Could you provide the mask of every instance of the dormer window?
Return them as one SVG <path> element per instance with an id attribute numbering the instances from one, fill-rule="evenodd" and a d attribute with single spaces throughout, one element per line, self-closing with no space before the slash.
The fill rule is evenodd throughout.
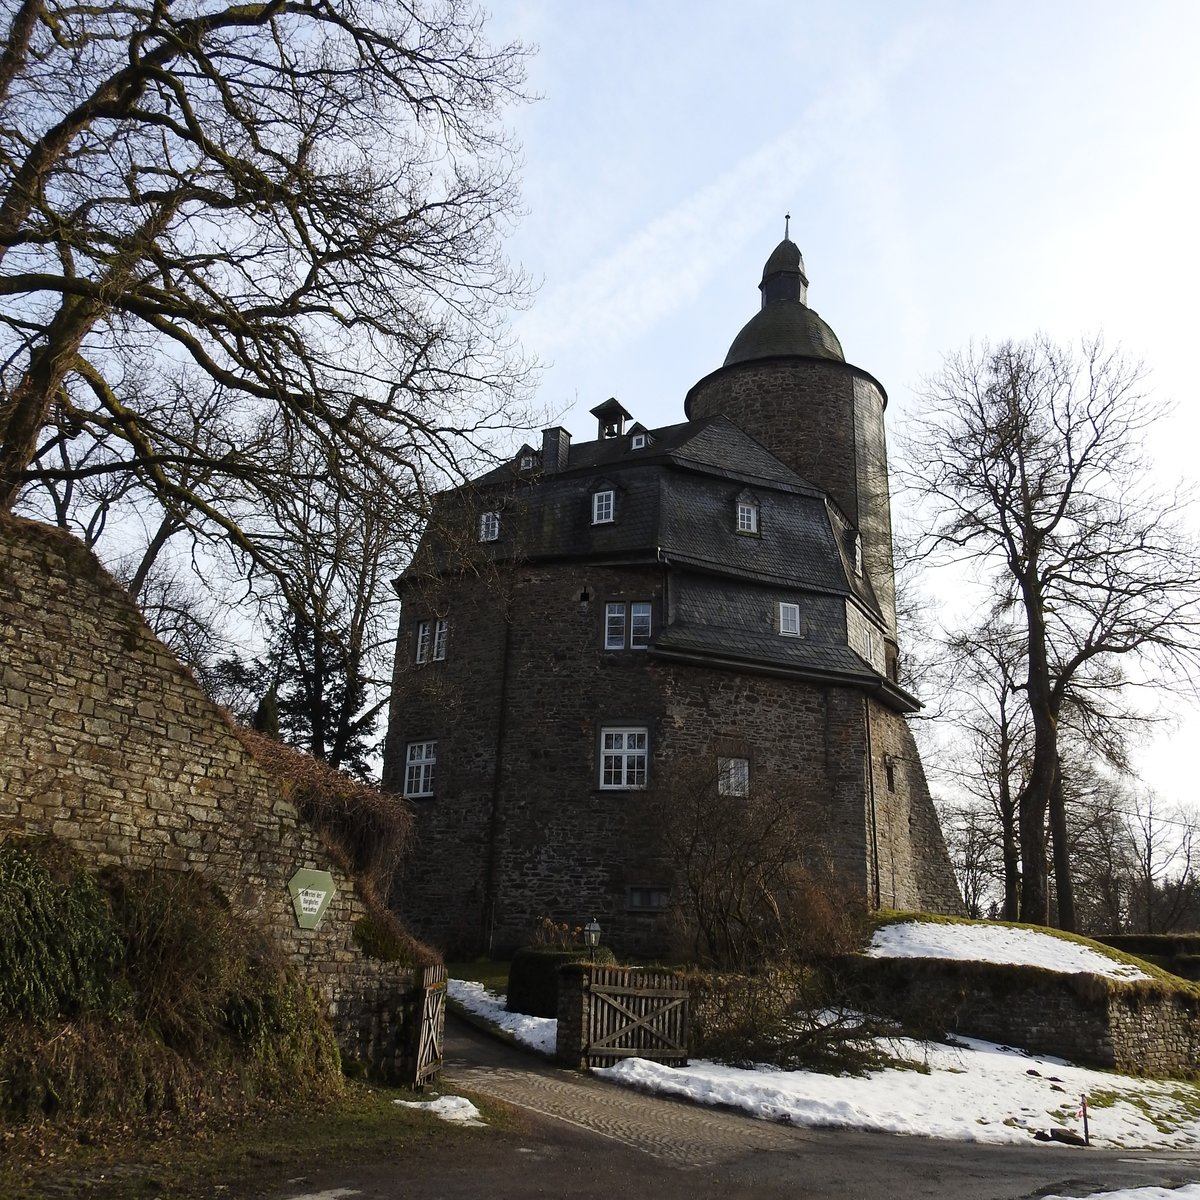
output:
<path id="1" fill-rule="evenodd" d="M 493 542 L 498 540 L 500 535 L 500 513 L 495 511 L 487 511 L 480 514 L 479 529 L 479 541 L 484 542 Z"/>
<path id="2" fill-rule="evenodd" d="M 519 461 L 519 469 L 522 471 L 532 470 L 535 464 L 535 459 L 534 455 L 530 453 L 521 455 Z"/>
<path id="3" fill-rule="evenodd" d="M 736 532 L 744 534 L 757 534 L 759 511 L 757 503 L 739 500 L 736 506 Z"/>
<path id="4" fill-rule="evenodd" d="M 615 492 L 610 488 L 593 493 L 592 500 L 592 524 L 612 523 L 615 518 Z"/>
<path id="5" fill-rule="evenodd" d="M 631 450 L 637 450 L 645 449 L 646 444 L 646 435 L 639 433 L 631 436 Z"/>

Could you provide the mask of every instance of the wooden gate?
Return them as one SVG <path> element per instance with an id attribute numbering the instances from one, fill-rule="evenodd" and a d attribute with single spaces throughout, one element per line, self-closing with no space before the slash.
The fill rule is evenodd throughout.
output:
<path id="1" fill-rule="evenodd" d="M 411 1077 L 403 1081 L 415 1089 L 420 1089 L 434 1078 L 442 1068 L 447 979 L 445 966 L 436 965 L 426 968 L 418 974 L 412 1048 L 408 1060 L 412 1065 Z"/>
<path id="2" fill-rule="evenodd" d="M 687 1065 L 688 1009 L 688 990 L 677 977 L 667 972 L 613 967 L 590 967 L 585 992 L 589 1000 L 582 1058 L 587 1066 L 610 1066 L 622 1058 L 638 1057 L 681 1065 Z"/>

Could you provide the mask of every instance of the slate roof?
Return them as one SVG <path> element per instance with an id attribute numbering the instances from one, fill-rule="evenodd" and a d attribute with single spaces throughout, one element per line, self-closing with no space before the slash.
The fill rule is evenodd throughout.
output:
<path id="1" fill-rule="evenodd" d="M 848 584 L 823 497 L 749 488 L 739 489 L 734 482 L 716 483 L 711 477 L 682 475 L 671 480 L 660 505 L 659 542 L 666 556 L 679 563 L 785 585 L 803 580 L 806 587 L 846 593 Z M 734 505 L 743 491 L 759 503 L 759 535 L 737 534 L 732 525 Z"/>
<path id="2" fill-rule="evenodd" d="M 460 536 L 440 538 L 433 524 L 407 574 L 418 575 L 449 566 L 463 553 L 531 561 L 584 561 L 610 565 L 665 564 L 679 573 L 677 613 L 658 629 L 652 646 L 663 655 L 734 662 L 765 669 L 894 689 L 847 645 L 845 603 L 853 597 L 881 622 L 878 605 L 867 579 L 849 568 L 843 522 L 826 497 L 722 415 L 647 431 L 651 443 L 635 452 L 629 434 L 571 445 L 566 467 L 562 471 L 520 470 L 520 456 L 440 499 L 447 513 L 459 508 Z M 813 636 L 781 637 L 773 624 L 779 600 L 802 602 Z M 478 513 L 491 510 L 501 513 L 501 540 L 489 543 L 477 542 Z M 591 498 L 601 489 L 614 491 L 615 520 L 594 525 Z M 739 501 L 758 505 L 758 530 L 755 534 L 737 533 L 735 517 Z M 902 707 L 916 702 L 896 691 L 890 702 Z"/>
<path id="3" fill-rule="evenodd" d="M 823 492 L 807 483 L 724 415 L 649 430 L 653 442 L 642 450 L 631 451 L 629 435 L 571 445 L 567 469 L 547 474 L 519 470 L 519 456 L 448 496 L 480 512 L 495 507 L 501 510 L 502 541 L 481 546 L 482 551 L 504 557 L 516 553 L 528 559 L 574 558 L 624 562 L 668 560 L 705 571 L 787 587 L 800 586 L 817 591 L 857 595 L 874 611 L 878 607 L 867 584 L 848 572 Z M 733 515 L 739 498 L 759 504 L 759 531 L 756 536 L 735 533 Z M 614 489 L 616 518 L 611 524 L 592 524 L 591 497 L 596 490 Z M 438 549 L 429 544 L 424 549 L 437 559 Z"/>
<path id="4" fill-rule="evenodd" d="M 724 361 L 725 366 L 761 359 L 784 356 L 799 356 L 829 359 L 840 362 L 845 361 L 840 342 L 828 324 L 813 310 L 797 301 L 777 301 L 767 304 L 747 322 L 734 340 Z"/>
<path id="5" fill-rule="evenodd" d="M 816 495 L 822 494 L 782 463 L 759 442 L 743 432 L 725 416 L 716 416 L 648 430 L 638 424 L 637 429 L 650 435 L 652 442 L 642 450 L 631 450 L 630 435 L 571 444 L 568 467 L 552 476 L 538 476 L 544 480 L 569 478 L 580 473 L 609 467 L 631 469 L 649 464 L 670 462 L 680 466 L 697 468 L 752 482 L 765 482 L 807 490 Z M 514 482 L 526 476 L 519 470 L 519 456 L 476 478 L 471 485 L 478 490 Z"/>
<path id="6" fill-rule="evenodd" d="M 714 660 L 800 675 L 816 680 L 845 682 L 885 692 L 892 705 L 904 711 L 918 711 L 921 704 L 904 690 L 884 679 L 847 646 L 811 644 L 804 640 L 749 634 L 743 631 L 699 626 L 672 626 L 663 629 L 652 644 L 651 653 L 660 657 L 675 658 L 698 658 L 709 663 Z"/>

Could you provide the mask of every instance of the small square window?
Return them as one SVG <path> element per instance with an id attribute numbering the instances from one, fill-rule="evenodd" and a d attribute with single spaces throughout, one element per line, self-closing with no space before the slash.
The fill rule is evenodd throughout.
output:
<path id="1" fill-rule="evenodd" d="M 407 747 L 404 795 L 408 797 L 425 797 L 434 795 L 434 777 L 436 762 L 436 741 L 410 742 Z"/>
<path id="2" fill-rule="evenodd" d="M 646 436 L 643 434 L 634 434 L 631 438 L 631 449 L 635 450 L 639 450 L 644 448 L 646 444 Z"/>
<path id="3" fill-rule="evenodd" d="M 615 494 L 611 489 L 594 493 L 592 509 L 592 524 L 609 523 L 613 522 L 615 513 Z"/>
<path id="4" fill-rule="evenodd" d="M 744 758 L 718 757 L 718 791 L 719 795 L 743 797 L 749 795 L 749 760 Z"/>
<path id="5" fill-rule="evenodd" d="M 737 532 L 741 533 L 754 534 L 758 532 L 758 506 L 752 503 L 740 502 L 737 505 Z"/>
<path id="6" fill-rule="evenodd" d="M 779 631 L 781 635 L 799 637 L 801 633 L 800 610 L 799 605 L 794 603 L 779 602 Z"/>
<path id="7" fill-rule="evenodd" d="M 530 454 L 525 454 L 520 457 L 519 464 L 520 470 L 525 471 L 531 470 L 535 462 L 534 456 Z"/>
<path id="8" fill-rule="evenodd" d="M 479 527 L 479 541 L 490 542 L 498 540 L 500 535 L 500 514 L 495 511 L 481 513 Z"/>

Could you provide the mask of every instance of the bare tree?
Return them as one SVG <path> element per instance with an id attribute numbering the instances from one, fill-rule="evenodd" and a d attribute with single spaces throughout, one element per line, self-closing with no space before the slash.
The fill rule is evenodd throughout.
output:
<path id="1" fill-rule="evenodd" d="M 1189 914 L 1194 915 L 1197 897 L 1197 869 L 1200 856 L 1200 821 L 1195 814 L 1176 806 L 1166 806 L 1150 791 L 1141 791 L 1132 795 L 1128 812 L 1134 861 L 1130 884 L 1130 926 L 1135 931 L 1149 934 L 1169 932 L 1180 927 Z"/>
<path id="2" fill-rule="evenodd" d="M 1017 799 L 1021 868 L 1020 914 L 1024 920 L 1045 921 L 1049 899 L 1045 852 L 1047 816 L 1053 836 L 1058 919 L 1065 928 L 1075 924 L 1060 747 L 1060 726 L 1068 707 L 1096 729 L 1113 728 L 1114 700 L 1127 682 L 1122 663 L 1134 662 L 1142 679 L 1178 685 L 1200 646 L 1200 555 L 1183 527 L 1184 501 L 1149 489 L 1142 434 L 1163 412 L 1144 393 L 1144 373 L 1095 339 L 1074 352 L 1040 338 L 952 355 L 927 386 L 922 413 L 908 430 L 906 479 L 931 518 L 920 549 L 932 563 L 971 562 L 994 589 L 998 610 L 1011 612 L 1022 643 L 1023 675 L 1019 685 L 1030 723 L 1030 762 Z"/>
<path id="3" fill-rule="evenodd" d="M 313 482 L 295 467 L 319 457 L 323 483 L 394 492 L 420 506 L 432 477 L 459 476 L 493 431 L 514 421 L 527 374 L 506 333 L 506 313 L 526 292 L 500 251 L 500 236 L 516 202 L 514 157 L 498 119 L 503 104 L 520 95 L 523 49 L 488 46 L 480 15 L 464 0 L 276 0 L 78 5 L 69 0 L 1 0 L 8 40 L 0 62 L 0 510 L 44 501 L 64 523 L 79 503 L 90 507 L 89 528 L 133 489 L 161 505 L 168 538 L 177 527 L 228 544 L 291 587 L 279 539 L 248 518 Z M 184 421 L 160 397 L 198 381 L 223 435 Z"/>
<path id="4" fill-rule="evenodd" d="M 793 789 L 779 783 L 755 783 L 744 796 L 723 793 L 718 772 L 681 768 L 650 800 L 650 822 L 675 868 L 674 911 L 691 961 L 740 971 L 856 949 L 863 907 L 834 877 L 816 819 L 802 808 Z"/>
<path id="5" fill-rule="evenodd" d="M 939 805 L 939 818 L 968 917 L 978 919 L 1000 915 L 1005 881 L 1001 844 L 994 816 L 988 807 L 976 800 L 964 803 Z"/>

